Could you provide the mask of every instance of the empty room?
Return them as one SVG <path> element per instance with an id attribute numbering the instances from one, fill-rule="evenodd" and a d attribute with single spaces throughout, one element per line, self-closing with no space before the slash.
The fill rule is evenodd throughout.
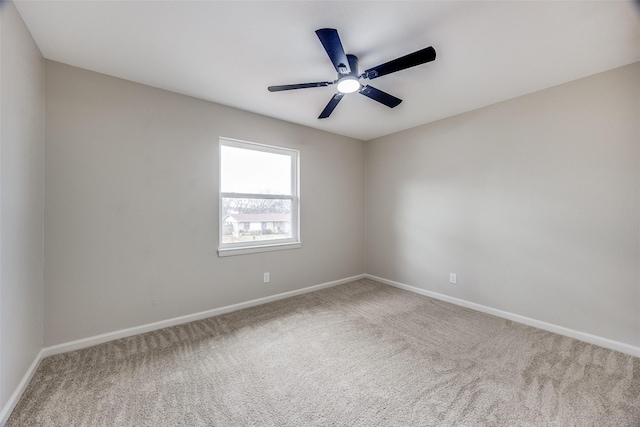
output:
<path id="1" fill-rule="evenodd" d="M 634 1 L 210 1 L 0 0 L 0 426 L 640 426 L 640 2 Z"/>

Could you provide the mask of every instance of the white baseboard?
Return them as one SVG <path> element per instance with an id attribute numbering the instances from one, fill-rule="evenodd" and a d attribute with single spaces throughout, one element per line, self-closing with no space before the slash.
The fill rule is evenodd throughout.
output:
<path id="1" fill-rule="evenodd" d="M 624 353 L 636 357 L 640 357 L 640 347 L 635 346 L 564 327 L 501 310 L 438 293 L 375 276 L 366 274 L 366 278 L 385 284 L 418 294 L 426 296 L 478 311 L 524 324 L 544 330 L 566 336 L 585 342 Z"/>
<path id="2" fill-rule="evenodd" d="M 41 349 L 35 358 L 20 382 L 18 386 L 5 405 L 0 413 L 0 426 L 4 426 L 8 420 L 13 410 L 19 401 L 27 387 L 41 361 L 43 358 L 44 349 Z"/>
<path id="3" fill-rule="evenodd" d="M 259 305 L 286 298 L 311 292 L 365 278 L 365 274 L 358 275 L 317 285 L 307 287 L 274 295 L 214 309 L 143 325 L 111 332 L 95 336 L 69 342 L 43 348 L 43 357 L 49 356 L 89 347 L 106 342 L 135 335 L 207 318 Z"/>

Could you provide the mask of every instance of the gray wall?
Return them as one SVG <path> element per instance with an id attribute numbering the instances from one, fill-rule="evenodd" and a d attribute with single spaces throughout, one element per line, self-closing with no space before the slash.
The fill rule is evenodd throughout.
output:
<path id="1" fill-rule="evenodd" d="M 367 272 L 376 276 L 640 347 L 640 63 L 634 64 L 372 141 L 367 145 Z M 450 271 L 458 274 L 458 285 L 448 284 Z"/>
<path id="2" fill-rule="evenodd" d="M 332 281 L 364 273 L 364 175 L 365 147 L 363 142 L 299 126 L 65 65 L 47 60 L 46 85 L 45 236 L 45 345 L 48 346 Z M 218 136 L 293 148 L 301 151 L 301 249 L 218 258 Z M 270 284 L 262 284 L 263 271 L 272 273 Z M 152 297 L 159 296 L 160 304 L 152 305 Z"/>
<path id="3" fill-rule="evenodd" d="M 0 299 L 0 409 L 4 407 L 41 348 L 43 331 L 43 178 L 44 132 L 44 61 L 12 2 L 1 2 L 0 7 L 1 46 L 0 51 Z"/>

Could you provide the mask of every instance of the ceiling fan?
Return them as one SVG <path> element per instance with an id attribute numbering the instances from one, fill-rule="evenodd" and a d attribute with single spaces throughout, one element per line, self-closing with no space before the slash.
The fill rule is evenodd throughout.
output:
<path id="1" fill-rule="evenodd" d="M 315 87 L 322 87 L 337 84 L 337 92 L 328 103 L 318 118 L 323 119 L 329 117 L 345 94 L 357 92 L 389 107 L 393 108 L 400 104 L 402 100 L 369 85 L 361 85 L 359 79 L 366 79 L 370 80 L 411 67 L 435 60 L 437 51 L 431 46 L 368 69 L 360 75 L 358 71 L 358 59 L 355 55 L 345 54 L 340 38 L 336 29 L 324 28 L 316 31 L 318 37 L 338 73 L 338 78 L 333 81 L 305 83 L 275 86 L 269 86 L 268 90 L 272 92 Z"/>

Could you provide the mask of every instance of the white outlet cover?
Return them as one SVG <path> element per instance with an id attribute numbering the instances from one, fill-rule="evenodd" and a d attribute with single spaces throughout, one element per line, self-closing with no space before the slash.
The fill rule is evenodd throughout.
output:
<path id="1" fill-rule="evenodd" d="M 454 273 L 450 273 L 449 283 L 456 284 L 457 282 L 457 275 Z"/>

